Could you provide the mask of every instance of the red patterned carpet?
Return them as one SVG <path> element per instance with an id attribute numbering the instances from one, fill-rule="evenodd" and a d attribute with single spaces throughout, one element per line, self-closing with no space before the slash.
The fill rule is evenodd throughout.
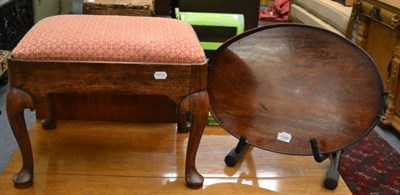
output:
<path id="1" fill-rule="evenodd" d="M 340 163 L 340 173 L 346 183 L 353 194 L 400 194 L 400 155 L 383 139 L 373 130 L 368 136 L 358 143 L 346 149 L 343 154 Z"/>

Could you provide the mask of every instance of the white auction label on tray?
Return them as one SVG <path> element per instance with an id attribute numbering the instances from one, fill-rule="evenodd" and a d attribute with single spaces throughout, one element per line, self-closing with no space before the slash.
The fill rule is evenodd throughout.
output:
<path id="1" fill-rule="evenodd" d="M 285 142 L 290 143 L 291 138 L 292 138 L 291 134 L 284 132 L 279 132 L 277 138 L 279 140 Z"/>

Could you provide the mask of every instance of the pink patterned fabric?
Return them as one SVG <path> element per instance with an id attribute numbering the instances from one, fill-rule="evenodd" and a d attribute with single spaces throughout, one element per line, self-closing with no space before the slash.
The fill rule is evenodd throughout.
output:
<path id="1" fill-rule="evenodd" d="M 178 20 L 165 18 L 147 17 L 119 16 L 83 15 L 61 15 L 47 18 L 39 22 L 29 31 L 12 52 L 12 58 L 28 60 L 63 61 L 102 61 L 125 62 L 178 63 L 202 63 L 206 60 L 204 52 L 194 31 L 190 25 Z"/>

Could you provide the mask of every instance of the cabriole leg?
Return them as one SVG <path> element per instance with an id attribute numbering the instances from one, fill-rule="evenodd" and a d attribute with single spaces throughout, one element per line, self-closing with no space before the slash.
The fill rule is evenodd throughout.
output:
<path id="1" fill-rule="evenodd" d="M 187 109 L 189 110 L 181 110 L 184 112 L 190 112 L 192 115 L 189 139 L 187 149 L 186 159 L 185 174 L 186 185 L 190 188 L 196 189 L 201 188 L 203 184 L 204 178 L 196 169 L 195 160 L 199 144 L 205 127 L 209 108 L 209 102 L 208 95 L 207 91 L 200 91 L 202 92 L 195 93 L 188 96 L 183 100 L 182 104 L 188 104 Z"/>
<path id="2" fill-rule="evenodd" d="M 25 121 L 24 114 L 24 109 L 27 108 L 34 109 L 34 105 L 32 97 L 28 94 L 16 88 L 9 88 L 6 101 L 7 105 L 7 114 L 9 121 L 11 127 L 20 149 L 22 155 L 23 163 L 21 170 L 13 178 L 15 188 L 25 188 L 31 186 L 33 183 L 33 161 L 31 145 Z"/>
<path id="3" fill-rule="evenodd" d="M 47 114 L 46 119 L 42 120 L 42 128 L 48 130 L 55 129 L 57 124 L 55 113 L 55 109 L 54 94 L 49 94 L 46 96 Z"/>
<path id="4" fill-rule="evenodd" d="M 187 119 L 186 114 L 189 109 L 189 101 L 182 101 L 178 106 L 178 125 L 177 123 L 178 129 L 178 133 L 184 133 L 189 132 L 190 128 L 190 123 Z"/>

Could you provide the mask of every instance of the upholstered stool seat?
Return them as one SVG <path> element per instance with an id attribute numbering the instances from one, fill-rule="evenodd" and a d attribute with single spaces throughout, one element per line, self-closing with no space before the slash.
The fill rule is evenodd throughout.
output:
<path id="1" fill-rule="evenodd" d="M 167 63 L 182 63 L 190 64 L 197 63 L 201 64 L 205 62 L 205 57 L 196 35 L 191 26 L 177 20 L 162 18 L 115 16 L 75 15 L 62 15 L 45 19 L 34 26 L 15 49 L 12 53 L 13 58 L 28 60 L 40 60 L 97 61 L 130 62 Z"/>
<path id="2" fill-rule="evenodd" d="M 15 135 L 23 157 L 23 168 L 14 178 L 15 187 L 27 187 L 33 184 L 33 158 L 28 134 L 23 116 L 23 109 L 28 108 L 33 109 L 42 102 L 47 102 L 48 108 L 47 117 L 42 123 L 44 129 L 51 129 L 56 127 L 56 119 L 54 115 L 53 93 L 106 93 L 156 95 L 164 95 L 175 101 L 178 106 L 179 123 L 184 130 L 186 126 L 185 113 L 190 112 L 192 116 L 189 139 L 187 153 L 185 177 L 189 187 L 196 188 L 202 186 L 203 178 L 197 171 L 195 165 L 195 157 L 208 114 L 208 96 L 206 90 L 206 80 L 207 68 L 205 55 L 195 33 L 190 25 L 178 20 L 164 18 L 144 17 L 84 15 L 66 15 L 52 17 L 42 20 L 31 29 L 12 52 L 9 61 L 9 73 L 10 83 L 7 95 L 7 111 L 11 127 Z"/>

